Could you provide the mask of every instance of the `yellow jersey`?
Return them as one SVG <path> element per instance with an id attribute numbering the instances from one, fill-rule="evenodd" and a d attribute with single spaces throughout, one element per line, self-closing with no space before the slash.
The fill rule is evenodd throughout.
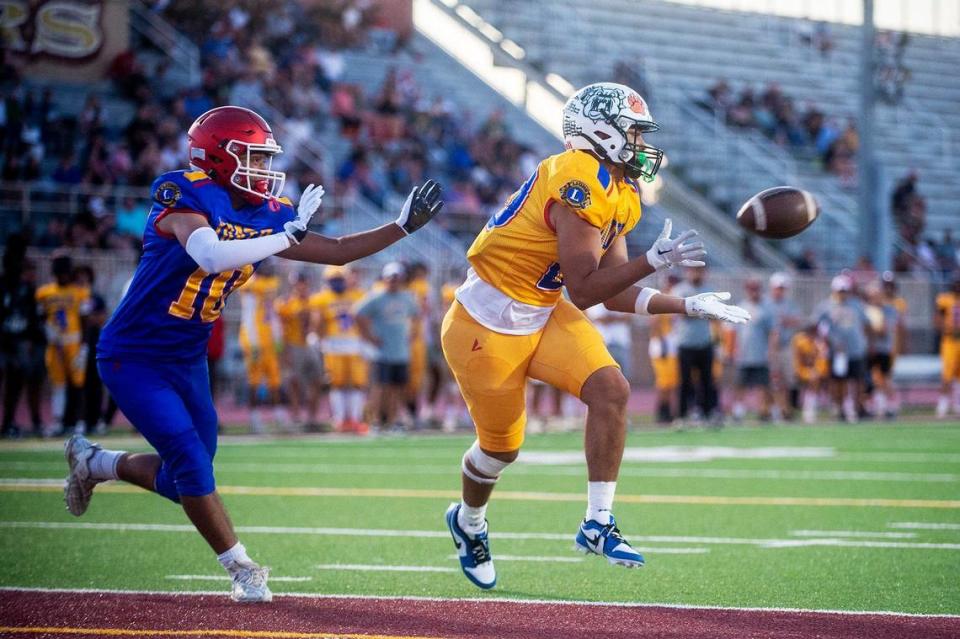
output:
<path id="1" fill-rule="evenodd" d="M 936 299 L 936 309 L 937 313 L 941 314 L 943 321 L 943 338 L 960 338 L 960 295 L 950 292 L 945 292 L 938 295 Z"/>
<path id="2" fill-rule="evenodd" d="M 280 332 L 275 307 L 275 302 L 280 286 L 280 277 L 271 275 L 254 275 L 240 293 L 252 307 L 252 317 L 244 316 L 241 326 L 240 333 L 240 340 L 248 344 L 252 343 L 248 334 L 248 327 L 252 327 L 257 333 L 257 344 L 263 345 L 280 340 Z"/>
<path id="3" fill-rule="evenodd" d="M 285 345 L 302 347 L 306 345 L 306 336 L 309 325 L 309 300 L 295 295 L 288 298 L 275 300 L 275 310 L 280 320 L 283 339 Z"/>
<path id="4" fill-rule="evenodd" d="M 351 288 L 341 293 L 337 293 L 329 289 L 316 293 L 309 298 L 309 308 L 317 313 L 322 321 L 321 334 L 324 352 L 337 354 L 354 354 L 362 352 L 362 347 L 359 331 L 356 324 L 355 308 L 358 302 L 364 298 L 364 292 L 357 288 Z"/>
<path id="5" fill-rule="evenodd" d="M 64 286 L 54 282 L 39 288 L 36 292 L 36 300 L 47 320 L 48 335 L 54 345 L 63 345 L 81 342 L 82 327 L 81 318 L 84 313 L 84 306 L 90 302 L 90 289 L 72 284 Z"/>
<path id="6" fill-rule="evenodd" d="M 600 231 L 602 248 L 606 251 L 617 237 L 624 235 L 635 227 L 641 216 L 640 189 L 635 180 L 615 181 L 607 170 L 596 158 L 584 151 L 569 150 L 543 160 L 534 172 L 509 199 L 504 207 L 489 220 L 468 251 L 467 258 L 478 277 L 512 299 L 522 303 L 540 307 L 552 307 L 559 302 L 563 280 L 558 261 L 557 237 L 548 215 L 549 206 L 554 202 L 562 203 Z"/>
<path id="7" fill-rule="evenodd" d="M 459 285 L 451 283 L 445 283 L 441 289 L 441 298 L 444 309 L 448 308 L 453 302 L 455 298 L 455 293 Z"/>

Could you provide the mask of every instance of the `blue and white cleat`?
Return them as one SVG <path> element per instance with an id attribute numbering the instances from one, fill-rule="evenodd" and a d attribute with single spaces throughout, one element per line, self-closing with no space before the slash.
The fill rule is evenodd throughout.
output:
<path id="1" fill-rule="evenodd" d="M 483 589 L 493 588 L 496 584 L 496 574 L 493 561 L 490 553 L 487 526 L 485 521 L 483 531 L 472 536 L 461 528 L 458 522 L 458 515 L 461 507 L 460 503 L 452 503 L 446 511 L 445 516 L 446 522 L 456 547 L 463 573 L 473 584 Z"/>
<path id="2" fill-rule="evenodd" d="M 583 520 L 576 535 L 574 549 L 585 554 L 593 553 L 605 557 L 610 564 L 623 566 L 629 568 L 637 568 L 643 566 L 645 562 L 644 557 L 630 546 L 628 542 L 623 538 L 616 524 L 614 517 L 611 514 L 609 524 L 604 525 L 594 520 Z"/>
<path id="3" fill-rule="evenodd" d="M 89 462 L 98 451 L 102 450 L 99 445 L 89 442 L 83 435 L 73 434 L 64 445 L 64 455 L 69 467 L 69 472 L 64 485 L 64 500 L 68 511 L 75 516 L 80 516 L 84 514 L 89 505 L 94 487 L 101 482 L 90 477 Z"/>

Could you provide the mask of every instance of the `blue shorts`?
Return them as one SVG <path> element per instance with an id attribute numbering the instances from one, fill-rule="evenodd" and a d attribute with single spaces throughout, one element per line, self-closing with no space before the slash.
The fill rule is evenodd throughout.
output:
<path id="1" fill-rule="evenodd" d="M 184 363 L 148 362 L 113 359 L 97 360 L 100 376 L 122 412 L 158 453 L 163 462 L 155 480 L 155 492 L 179 503 L 180 496 L 203 496 L 214 492 L 213 459 L 216 451 L 218 418 L 212 401 L 206 360 Z"/>

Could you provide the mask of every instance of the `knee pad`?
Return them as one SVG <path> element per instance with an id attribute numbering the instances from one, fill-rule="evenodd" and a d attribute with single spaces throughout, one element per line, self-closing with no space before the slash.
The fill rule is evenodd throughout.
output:
<path id="1" fill-rule="evenodd" d="M 461 469 L 465 476 L 478 483 L 485 484 L 495 484 L 502 472 L 511 462 L 506 462 L 495 458 L 488 455 L 481 450 L 478 441 L 475 441 L 471 447 L 467 450 L 462 459 Z M 483 475 L 479 475 L 466 465 L 469 460 L 471 467 Z"/>
<path id="2" fill-rule="evenodd" d="M 212 457 L 206 446 L 202 443 L 195 431 L 190 431 L 175 439 L 166 449 L 161 456 L 167 473 L 173 480 L 178 496 L 204 496 L 215 491 Z"/>

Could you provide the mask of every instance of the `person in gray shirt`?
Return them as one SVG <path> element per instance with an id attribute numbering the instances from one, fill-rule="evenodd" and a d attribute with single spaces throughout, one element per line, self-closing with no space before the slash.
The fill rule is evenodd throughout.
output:
<path id="1" fill-rule="evenodd" d="M 396 426 L 397 407 L 404 395 L 409 378 L 409 368 L 411 345 L 414 331 L 420 328 L 414 320 L 419 316 L 419 307 L 413 294 L 403 289 L 405 278 L 405 268 L 398 262 L 391 262 L 383 267 L 382 276 L 386 286 L 385 290 L 371 294 L 359 302 L 356 312 L 358 328 L 363 339 L 375 348 L 375 381 L 379 388 L 371 402 L 375 408 L 374 414 L 383 424 Z"/>
<path id="2" fill-rule="evenodd" d="M 869 352 L 867 360 L 868 373 L 872 381 L 873 412 L 876 417 L 893 418 L 895 414 L 888 401 L 893 397 L 892 373 L 895 338 L 901 322 L 900 313 L 892 303 L 886 299 L 879 284 L 873 282 L 866 290 L 868 304 L 866 310 L 870 326 L 869 341 Z"/>
<path id="3" fill-rule="evenodd" d="M 797 304 L 790 296 L 792 281 L 786 273 L 778 272 L 770 276 L 769 285 L 770 291 L 767 305 L 773 320 L 773 325 L 776 336 L 773 346 L 774 350 L 770 364 L 771 382 L 776 403 L 783 416 L 789 420 L 793 411 L 799 408 L 799 391 L 796 380 L 791 341 L 796 332 L 804 323 L 804 318 Z"/>
<path id="4" fill-rule="evenodd" d="M 853 293 L 853 282 L 849 276 L 842 274 L 833 278 L 831 283 L 832 295 L 818 306 L 815 316 L 822 332 L 826 337 L 829 349 L 831 376 L 834 400 L 841 412 L 840 417 L 851 423 L 858 421 L 858 410 L 862 401 L 867 349 L 868 322 L 864 305 Z"/>
<path id="5" fill-rule="evenodd" d="M 692 405 L 696 405 L 701 416 L 710 418 L 717 426 L 722 424 L 722 418 L 718 409 L 718 398 L 717 391 L 713 378 L 713 335 L 710 321 L 688 316 L 679 316 L 676 323 L 676 332 L 681 379 L 679 401 L 679 416 L 681 420 L 685 419 Z M 706 268 L 686 268 L 685 273 L 685 280 L 677 286 L 671 294 L 682 297 L 686 297 L 710 291 L 705 284 Z M 699 388 L 695 388 L 694 379 L 695 371 Z"/>
<path id="6" fill-rule="evenodd" d="M 773 349 L 773 343 L 776 338 L 774 330 L 774 318 L 769 304 L 765 303 L 762 297 L 762 283 L 757 277 L 751 277 L 744 284 L 747 299 L 739 305 L 748 310 L 752 317 L 752 321 L 736 328 L 735 338 L 734 359 L 737 369 L 737 379 L 734 392 L 733 417 L 738 422 L 743 420 L 746 410 L 744 401 L 746 393 L 752 388 L 759 388 L 761 392 L 759 416 L 762 421 L 768 421 L 771 417 L 771 407 L 773 403 L 773 394 L 770 382 L 770 365 Z"/>

